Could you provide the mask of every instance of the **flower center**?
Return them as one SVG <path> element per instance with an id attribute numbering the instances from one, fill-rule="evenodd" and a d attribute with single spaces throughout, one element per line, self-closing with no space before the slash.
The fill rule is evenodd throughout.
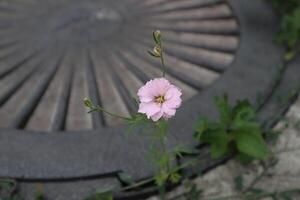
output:
<path id="1" fill-rule="evenodd" d="M 162 95 L 155 97 L 155 101 L 156 103 L 161 104 L 165 102 L 165 100 L 164 96 L 160 96 Z"/>

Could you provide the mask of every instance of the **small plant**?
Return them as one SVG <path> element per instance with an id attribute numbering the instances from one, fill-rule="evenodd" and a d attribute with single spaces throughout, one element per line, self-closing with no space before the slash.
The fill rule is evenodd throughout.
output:
<path id="1" fill-rule="evenodd" d="M 137 93 L 138 99 L 134 99 L 138 106 L 138 110 L 129 117 L 125 117 L 110 112 L 98 105 L 94 105 L 92 101 L 86 98 L 84 101 L 85 106 L 89 109 L 89 112 L 102 112 L 116 118 L 121 118 L 129 127 L 129 131 L 138 127 L 141 134 L 146 134 L 152 138 L 152 144 L 149 144 L 149 152 L 153 164 L 157 169 L 156 173 L 153 177 L 139 182 L 135 182 L 130 175 L 122 172 L 117 175 L 123 186 L 122 191 L 127 191 L 136 189 L 150 183 L 155 183 L 159 188 L 161 200 L 166 200 L 165 191 L 167 183 L 177 183 L 185 178 L 178 173 L 181 169 L 197 164 L 198 158 L 191 159 L 191 161 L 178 166 L 173 165 L 174 161 L 184 153 L 194 152 L 198 150 L 182 145 L 175 146 L 171 149 L 167 149 L 167 139 L 169 124 L 169 119 L 175 116 L 176 111 L 180 106 L 182 102 L 180 89 L 168 81 L 165 77 L 165 64 L 163 54 L 164 53 L 161 38 L 161 33 L 158 31 L 153 32 L 154 48 L 147 52 L 152 56 L 161 60 L 162 77 L 152 79 L 139 89 Z M 211 145 L 211 154 L 214 159 L 224 155 L 236 153 L 236 157 L 243 162 L 248 162 L 256 158 L 263 159 L 267 158 L 268 154 L 268 149 L 264 141 L 260 125 L 255 119 L 256 113 L 248 101 L 238 101 L 234 107 L 231 107 L 226 96 L 220 98 L 216 98 L 216 102 L 220 115 L 219 121 L 215 122 L 205 119 L 199 121 L 195 138 L 200 141 Z M 97 192 L 85 200 L 112 200 L 112 195 L 111 190 L 106 190 Z M 184 197 L 190 200 L 200 198 L 201 193 L 194 184 L 186 184 L 189 189 Z M 187 180 L 186 183 L 191 183 Z"/>
<path id="2" fill-rule="evenodd" d="M 125 123 L 129 125 L 129 131 L 137 127 L 142 127 L 144 132 L 151 136 L 153 144 L 149 144 L 149 153 L 150 151 L 152 161 L 158 170 L 154 178 L 155 183 L 159 186 L 161 197 L 164 200 L 165 188 L 166 182 L 178 183 L 182 177 L 177 173 L 177 169 L 173 167 L 172 162 L 175 161 L 177 155 L 180 155 L 182 148 L 176 147 L 173 149 L 168 149 L 166 144 L 169 124 L 168 119 L 172 118 L 182 103 L 181 94 L 182 96 L 181 90 L 169 82 L 165 77 L 165 66 L 163 52 L 164 54 L 160 31 L 155 31 L 153 34 L 154 47 L 152 51 L 147 51 L 153 57 L 161 59 L 162 77 L 152 79 L 139 89 L 137 93 L 138 99 L 134 101 L 138 104 L 138 112 L 129 117 L 122 116 L 110 112 L 98 105 L 94 105 L 91 100 L 86 98 L 84 101 L 85 106 L 91 111 L 88 112 L 102 112 L 111 116 L 114 117 L 123 119 Z M 118 177 L 128 184 L 130 189 L 141 186 L 141 183 L 134 184 L 129 175 L 123 173 Z M 103 193 L 98 193 L 95 195 L 97 196 L 89 199 L 97 199 L 99 195 L 103 195 Z M 107 200 L 111 199 L 107 196 Z"/>
<path id="3" fill-rule="evenodd" d="M 270 0 L 273 6 L 282 14 L 289 13 L 294 10 L 298 5 L 299 7 L 300 3 L 299 0 Z"/>
<path id="4" fill-rule="evenodd" d="M 215 122 L 207 119 L 202 119 L 198 122 L 196 130 L 195 138 L 202 142 L 207 143 L 211 145 L 211 157 L 216 158 L 226 155 L 235 154 L 237 159 L 245 163 L 249 162 L 256 158 L 261 159 L 267 158 L 269 152 L 263 138 L 263 134 L 260 123 L 256 122 L 256 115 L 255 111 L 248 101 L 237 101 L 236 105 L 233 108 L 229 105 L 227 96 L 220 98 L 216 98 L 216 103 L 219 113 L 219 121 Z"/>

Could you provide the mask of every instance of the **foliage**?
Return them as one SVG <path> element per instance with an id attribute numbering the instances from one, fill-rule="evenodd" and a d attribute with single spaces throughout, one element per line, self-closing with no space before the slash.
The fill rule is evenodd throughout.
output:
<path id="1" fill-rule="evenodd" d="M 127 186 L 129 185 L 133 185 L 134 183 L 134 181 L 132 177 L 130 177 L 132 176 L 124 172 L 120 172 L 122 173 L 118 173 L 118 178 L 122 184 Z"/>
<path id="2" fill-rule="evenodd" d="M 236 105 L 232 107 L 229 103 L 227 96 L 216 98 L 216 103 L 219 113 L 219 121 L 213 121 L 206 119 L 202 119 L 198 122 L 195 135 L 197 140 L 211 145 L 211 155 L 214 159 L 226 155 L 235 154 L 237 158 L 245 164 L 255 159 L 267 159 L 269 152 L 264 140 L 260 124 L 256 120 L 256 112 L 247 100 L 237 101 Z M 102 112 L 113 117 L 120 118 L 129 126 L 129 133 L 134 129 L 140 129 L 140 132 L 150 133 L 149 134 L 153 140 L 153 144 L 149 144 L 152 161 L 157 168 L 157 171 L 154 177 L 136 183 L 131 176 L 123 172 L 118 173 L 118 178 L 124 187 L 120 191 L 129 191 L 153 182 L 158 186 L 161 192 L 161 198 L 165 200 L 165 185 L 168 183 L 179 183 L 184 177 L 178 172 L 183 168 L 194 165 L 196 159 L 189 163 L 174 167 L 172 164 L 176 159 L 184 154 L 199 154 L 198 150 L 184 145 L 180 145 L 176 146 L 171 149 L 167 149 L 167 137 L 169 124 L 166 120 L 162 119 L 156 122 L 149 119 L 143 114 L 136 113 L 129 117 L 121 116 L 108 111 L 98 105 L 94 105 L 90 99 L 84 98 L 84 104 L 90 110 L 87 112 Z M 281 31 L 278 35 L 278 42 L 286 44 L 291 50 L 299 43 L 300 29 L 300 1 L 296 0 L 272 0 L 273 5 L 281 11 L 282 15 Z M 293 193 L 300 193 L 300 190 L 295 190 L 269 193 L 261 189 L 254 187 L 255 183 L 266 174 L 266 170 L 261 174 L 246 188 L 241 174 L 235 178 L 235 187 L 239 194 L 231 198 L 243 196 L 246 199 L 259 199 L 263 197 L 290 199 Z M 18 195 L 16 191 L 16 182 L 12 180 L 0 180 L 0 200 L 22 200 Z M 153 32 L 154 49 L 147 52 L 155 58 L 159 58 L 161 62 L 162 75 L 165 76 L 166 67 L 164 61 L 163 49 L 160 30 Z M 187 179 L 183 183 L 187 191 L 182 196 L 188 200 L 196 200 L 201 198 L 202 191 L 197 188 L 196 184 Z M 112 188 L 106 188 L 97 191 L 92 195 L 84 199 L 86 200 L 113 200 Z M 47 200 L 40 189 L 35 195 L 35 200 Z M 278 137 L 278 132 L 270 132 L 270 138 L 274 139 Z M 286 58 L 290 58 L 294 56 L 293 52 L 289 52 Z M 137 106 L 140 102 L 134 99 Z M 300 127 L 299 122 L 296 126 Z M 230 198 L 224 197 L 225 200 Z M 271 163 L 271 167 L 275 163 Z"/>
<path id="3" fill-rule="evenodd" d="M 271 0 L 272 5 L 282 14 L 289 13 L 295 9 L 295 7 L 296 7 L 300 6 L 300 4 L 299 0 Z"/>
<path id="4" fill-rule="evenodd" d="M 213 121 L 206 119 L 202 119 L 198 122 L 196 130 L 195 138 L 202 142 L 207 143 L 211 145 L 211 157 L 216 158 L 229 154 L 236 153 L 236 158 L 243 162 L 249 162 L 256 158 L 261 159 L 265 159 L 268 155 L 268 149 L 264 141 L 260 123 L 256 122 L 256 115 L 255 111 L 248 101 L 245 100 L 241 101 L 237 101 L 236 105 L 233 108 L 229 105 L 227 96 L 220 98 L 216 98 L 216 103 L 219 113 L 219 121 Z"/>
<path id="5" fill-rule="evenodd" d="M 35 193 L 35 200 L 46 200 L 46 198 L 42 192 L 39 192 Z"/>
<path id="6" fill-rule="evenodd" d="M 281 30 L 278 35 L 278 38 L 277 38 L 280 43 L 287 44 L 287 45 L 289 48 L 293 48 L 299 41 L 300 35 L 300 6 L 299 6 L 290 14 L 284 15 L 281 22 Z"/>
<path id="7" fill-rule="evenodd" d="M 0 179 L 0 200 L 24 200 L 24 199 L 20 197 L 17 193 L 17 182 L 13 180 L 9 179 Z"/>
<path id="8" fill-rule="evenodd" d="M 300 49 L 300 16 L 300 1 L 298 0 L 271 0 L 272 5 L 277 9 L 281 16 L 280 28 L 279 32 L 277 36 L 277 41 L 282 44 L 286 45 L 288 49 L 288 51 L 285 56 L 286 60 L 289 60 L 293 58 Z"/>

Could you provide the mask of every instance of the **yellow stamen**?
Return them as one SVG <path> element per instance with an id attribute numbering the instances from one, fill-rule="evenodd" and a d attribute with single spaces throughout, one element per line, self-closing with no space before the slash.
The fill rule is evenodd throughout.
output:
<path id="1" fill-rule="evenodd" d="M 162 95 L 155 97 L 155 102 L 161 104 L 165 102 L 165 100 L 164 96 L 160 96 Z"/>

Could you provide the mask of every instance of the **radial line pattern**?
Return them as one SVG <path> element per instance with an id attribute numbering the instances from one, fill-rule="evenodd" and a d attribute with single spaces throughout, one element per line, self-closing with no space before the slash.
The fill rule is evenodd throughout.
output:
<path id="1" fill-rule="evenodd" d="M 99 113 L 88 114 L 82 103 L 83 98 L 88 96 L 96 103 L 115 113 L 126 116 L 137 109 L 132 100 L 140 86 L 152 78 L 161 76 L 160 61 L 145 55 L 148 48 L 152 49 L 151 32 L 158 29 L 162 30 L 167 68 L 167 78 L 183 90 L 184 102 L 205 89 L 222 75 L 233 61 L 239 40 L 238 24 L 227 1 L 195 0 L 121 0 L 114 1 L 104 0 L 9 0 L 11 1 L 0 1 L 0 127 L 35 130 L 40 131 L 75 131 L 95 129 L 104 129 L 110 126 L 119 125 L 121 121 Z"/>

